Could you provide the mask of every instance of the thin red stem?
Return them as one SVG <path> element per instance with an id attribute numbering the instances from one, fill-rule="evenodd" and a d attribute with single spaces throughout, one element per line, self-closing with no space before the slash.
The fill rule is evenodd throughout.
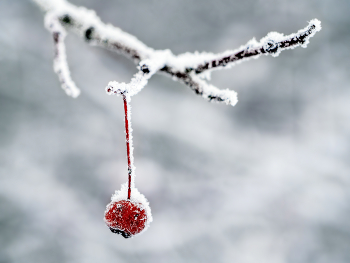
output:
<path id="1" fill-rule="evenodd" d="M 130 200 L 131 196 L 131 186 L 132 172 L 131 161 L 130 152 L 129 133 L 129 127 L 128 108 L 128 104 L 125 94 L 123 97 L 124 102 L 125 120 L 126 141 L 127 150 L 128 168 L 128 195 L 127 199 Z"/>

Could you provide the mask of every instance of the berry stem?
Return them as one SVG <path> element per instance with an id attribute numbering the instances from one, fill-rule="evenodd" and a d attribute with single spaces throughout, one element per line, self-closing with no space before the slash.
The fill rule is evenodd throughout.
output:
<path id="1" fill-rule="evenodd" d="M 128 167 L 128 195 L 127 199 L 130 200 L 131 196 L 131 190 L 132 172 L 132 167 L 131 162 L 132 154 L 130 150 L 130 141 L 131 131 L 129 131 L 129 119 L 130 117 L 128 113 L 129 108 L 128 110 L 129 105 L 127 100 L 126 95 L 123 95 L 124 106 L 125 116 L 125 122 L 126 140 L 127 151 Z"/>

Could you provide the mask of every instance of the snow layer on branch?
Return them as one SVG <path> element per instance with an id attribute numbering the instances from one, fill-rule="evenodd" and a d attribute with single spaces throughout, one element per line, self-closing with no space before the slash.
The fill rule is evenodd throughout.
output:
<path id="1" fill-rule="evenodd" d="M 48 30 L 53 34 L 55 53 L 54 61 L 53 66 L 55 73 L 58 75 L 61 86 L 68 96 L 75 98 L 79 96 L 80 92 L 70 75 L 69 69 L 66 56 L 66 51 L 64 43 L 65 35 L 66 37 L 66 32 L 57 19 L 55 15 L 49 12 L 45 17 L 45 25 Z"/>
<path id="2" fill-rule="evenodd" d="M 126 94 L 129 96 L 135 95 L 143 89 L 147 84 L 149 79 L 158 71 L 166 65 L 173 56 L 169 49 L 162 51 L 156 51 L 152 57 L 144 60 L 140 62 L 138 67 L 139 71 L 134 76 L 128 84 L 124 83 L 125 82 L 120 83 L 116 81 L 109 82 L 106 88 L 106 94 L 111 95 L 118 94 L 116 95 Z"/>
<path id="3" fill-rule="evenodd" d="M 71 79 L 69 73 L 63 41 L 65 33 L 62 25 L 73 30 L 92 45 L 98 45 L 108 49 L 122 53 L 139 63 L 138 71 L 129 83 L 121 83 L 114 81 L 108 83 L 106 91 L 109 95 L 114 94 L 132 96 L 140 92 L 147 83 L 150 77 L 158 71 L 168 74 L 174 79 L 179 81 L 190 87 L 198 94 L 211 101 L 217 101 L 232 105 L 237 104 L 237 96 L 234 91 L 220 90 L 204 81 L 204 79 L 209 80 L 211 71 L 230 67 L 241 62 L 260 57 L 263 54 L 267 55 L 278 56 L 282 50 L 294 48 L 298 46 L 306 47 L 311 37 L 321 30 L 321 22 L 316 19 L 311 20 L 308 26 L 296 33 L 285 36 L 276 32 L 270 32 L 258 42 L 254 38 L 246 44 L 235 50 L 230 50 L 217 54 L 204 52 L 186 53 L 176 56 L 172 54 L 170 50 L 155 50 L 147 46 L 135 37 L 112 25 L 103 23 L 93 10 L 75 6 L 64 0 L 33 0 L 48 13 L 48 28 L 54 35 L 56 53 L 54 67 L 67 94 L 75 97 L 80 93 Z"/>
<path id="4" fill-rule="evenodd" d="M 285 36 L 283 34 L 276 32 L 271 32 L 267 34 L 267 36 L 261 39 L 259 44 L 263 46 L 264 50 L 267 52 L 266 55 L 270 54 L 275 57 L 276 57 L 280 54 L 282 50 L 293 49 L 299 46 L 306 48 L 309 43 L 309 39 L 314 36 L 317 32 L 321 30 L 321 22 L 317 19 L 312 19 L 309 23 L 307 27 L 301 29 L 296 33 Z"/>
<path id="5" fill-rule="evenodd" d="M 122 31 L 121 29 L 110 24 L 104 24 L 96 14 L 96 12 L 83 7 L 77 7 L 64 0 L 57 0 L 53 1 L 45 0 L 33 0 L 37 3 L 46 11 L 50 12 L 57 18 L 69 17 L 73 24 L 71 29 L 77 32 L 80 36 L 85 37 L 88 30 L 95 36 L 95 41 L 93 41 L 89 44 L 99 44 L 104 43 L 105 46 L 109 48 L 114 49 L 113 45 L 117 45 L 120 49 L 120 51 L 126 50 L 136 52 L 141 59 L 146 59 L 155 51 L 151 48 L 150 48 L 140 41 L 134 36 Z M 96 43 L 96 39 L 98 39 L 98 43 Z"/>
<path id="6" fill-rule="evenodd" d="M 200 72 L 201 78 L 210 79 L 210 75 L 206 77 L 204 74 L 213 70 L 218 70 L 223 68 L 219 66 L 219 61 L 225 58 L 229 57 L 233 57 L 233 55 L 242 51 L 256 49 L 260 46 L 258 42 L 254 38 L 245 45 L 240 46 L 238 49 L 232 50 L 228 50 L 218 54 L 211 53 L 205 52 L 199 52 L 197 51 L 193 53 L 187 52 L 174 57 L 169 63 L 170 66 L 180 71 L 184 71 L 187 69 L 191 69 L 195 70 L 203 64 L 208 63 L 208 67 L 205 72 Z M 236 59 L 235 63 L 227 62 L 222 65 L 228 69 L 234 65 L 248 59 L 249 58 L 243 59 Z M 254 56 L 254 58 L 258 58 L 260 55 L 259 53 L 258 56 Z"/>
<path id="7" fill-rule="evenodd" d="M 199 85 L 199 93 L 201 93 L 203 98 L 208 99 L 206 100 L 213 101 L 222 102 L 228 105 L 234 106 L 236 105 L 238 101 L 237 96 L 237 92 L 228 89 L 222 90 L 210 84 L 203 80 L 197 75 L 191 74 L 193 81 Z"/>
<path id="8" fill-rule="evenodd" d="M 318 19 L 313 19 L 309 22 L 308 26 L 295 33 L 285 36 L 283 34 L 276 32 L 270 32 L 258 42 L 255 38 L 251 39 L 246 45 L 242 45 L 238 49 L 232 50 L 228 50 L 218 54 L 204 52 L 186 53 L 175 56 L 169 61 L 169 65 L 180 71 L 184 71 L 190 69 L 194 70 L 198 74 L 202 74 L 209 71 L 222 69 L 223 67 L 228 68 L 241 62 L 246 61 L 252 58 L 258 58 L 261 54 L 270 55 L 277 57 L 283 49 L 292 49 L 298 46 L 307 47 L 310 38 L 314 36 L 316 32 L 321 31 L 321 23 Z"/>
<path id="9" fill-rule="evenodd" d="M 139 192 L 137 188 L 133 187 L 131 190 L 131 196 L 130 201 L 134 203 L 141 203 L 146 212 L 147 218 L 146 226 L 144 230 L 141 232 L 143 232 L 148 229 L 149 226 L 153 219 L 149 203 L 145 196 Z M 128 190 L 128 184 L 126 183 L 121 185 L 121 189 L 115 191 L 111 198 L 111 202 L 107 205 L 107 211 L 109 206 L 116 202 L 123 200 L 127 200 Z"/>

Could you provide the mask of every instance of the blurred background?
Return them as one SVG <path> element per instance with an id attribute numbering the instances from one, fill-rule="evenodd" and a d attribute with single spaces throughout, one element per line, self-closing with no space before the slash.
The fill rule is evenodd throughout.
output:
<path id="1" fill-rule="evenodd" d="M 0 263 L 109 262 L 150 262 L 326 263 L 350 262 L 350 92 L 349 57 L 350 1 L 318 0 L 248 0 L 242 1 L 220 0 L 173 1 L 71 0 L 75 4 L 94 9 L 104 22 L 113 23 L 155 49 L 171 49 L 174 54 L 198 51 L 218 52 L 239 47 L 253 37 L 260 39 L 271 31 L 289 34 L 305 27 L 313 17 L 321 20 L 323 29 L 311 39 L 307 49 L 299 48 L 282 52 L 277 58 L 263 56 L 226 70 L 212 72 L 212 83 L 222 88 L 237 90 L 239 101 L 235 107 L 207 102 L 183 85 L 163 75 L 155 75 L 144 90 L 132 99 L 136 176 L 136 187 L 149 199 L 154 219 L 150 228 L 140 236 L 127 240 L 110 232 L 103 222 L 105 207 L 116 189 L 127 180 L 127 167 L 122 98 L 106 95 L 104 88 L 110 80 L 129 82 L 136 69 L 134 63 L 124 57 L 87 44 L 72 33 L 66 39 L 68 59 L 73 78 L 82 91 L 81 97 L 73 99 L 65 95 L 52 68 L 53 48 L 51 34 L 43 27 L 43 13 L 33 2 L 26 0 L 0 0 Z"/>

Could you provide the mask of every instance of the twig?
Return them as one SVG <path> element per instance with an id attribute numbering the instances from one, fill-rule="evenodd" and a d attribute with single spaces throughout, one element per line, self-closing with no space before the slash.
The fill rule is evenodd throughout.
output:
<path id="1" fill-rule="evenodd" d="M 76 86 L 74 82 L 71 78 L 69 69 L 66 57 L 66 53 L 64 41 L 66 34 L 66 32 L 57 19 L 48 15 L 45 22 L 46 26 L 50 32 L 52 32 L 54 43 L 55 52 L 54 53 L 54 61 L 53 65 L 55 73 L 57 74 L 62 87 L 68 96 L 75 98 L 79 96 L 80 90 Z"/>
<path id="2" fill-rule="evenodd" d="M 306 47 L 311 37 L 317 32 L 321 30 L 321 22 L 316 19 L 311 20 L 307 27 L 287 36 L 276 32 L 271 32 L 258 42 L 254 39 L 238 49 L 226 51 L 220 54 L 206 53 L 186 53 L 175 56 L 170 50 L 155 50 L 149 47 L 133 36 L 112 25 L 104 24 L 94 12 L 83 7 L 77 7 L 64 0 L 34 0 L 47 14 L 47 20 L 55 21 L 66 28 L 70 29 L 86 40 L 89 44 L 99 46 L 122 54 L 132 59 L 138 64 L 139 71 L 134 77 L 129 84 L 114 82 L 110 82 L 106 88 L 107 94 L 123 94 L 127 93 L 131 96 L 136 94 L 146 85 L 149 78 L 157 72 L 161 72 L 188 86 L 197 94 L 210 101 L 222 102 L 234 106 L 237 102 L 237 93 L 228 89 L 221 90 L 209 84 L 204 80 L 211 71 L 230 67 L 240 62 L 263 55 L 278 56 L 282 50 L 290 49 L 299 46 Z M 67 87 L 74 83 L 70 78 L 67 63 L 63 61 L 66 55 L 62 55 L 59 63 L 61 70 L 54 69 L 59 76 L 62 86 L 69 96 L 76 95 L 74 87 L 72 94 L 67 93 Z M 58 41 L 64 54 L 63 36 L 62 31 L 54 31 L 49 28 L 54 36 L 56 47 L 56 58 L 58 53 Z M 146 72 L 141 68 L 153 68 L 153 72 Z"/>

